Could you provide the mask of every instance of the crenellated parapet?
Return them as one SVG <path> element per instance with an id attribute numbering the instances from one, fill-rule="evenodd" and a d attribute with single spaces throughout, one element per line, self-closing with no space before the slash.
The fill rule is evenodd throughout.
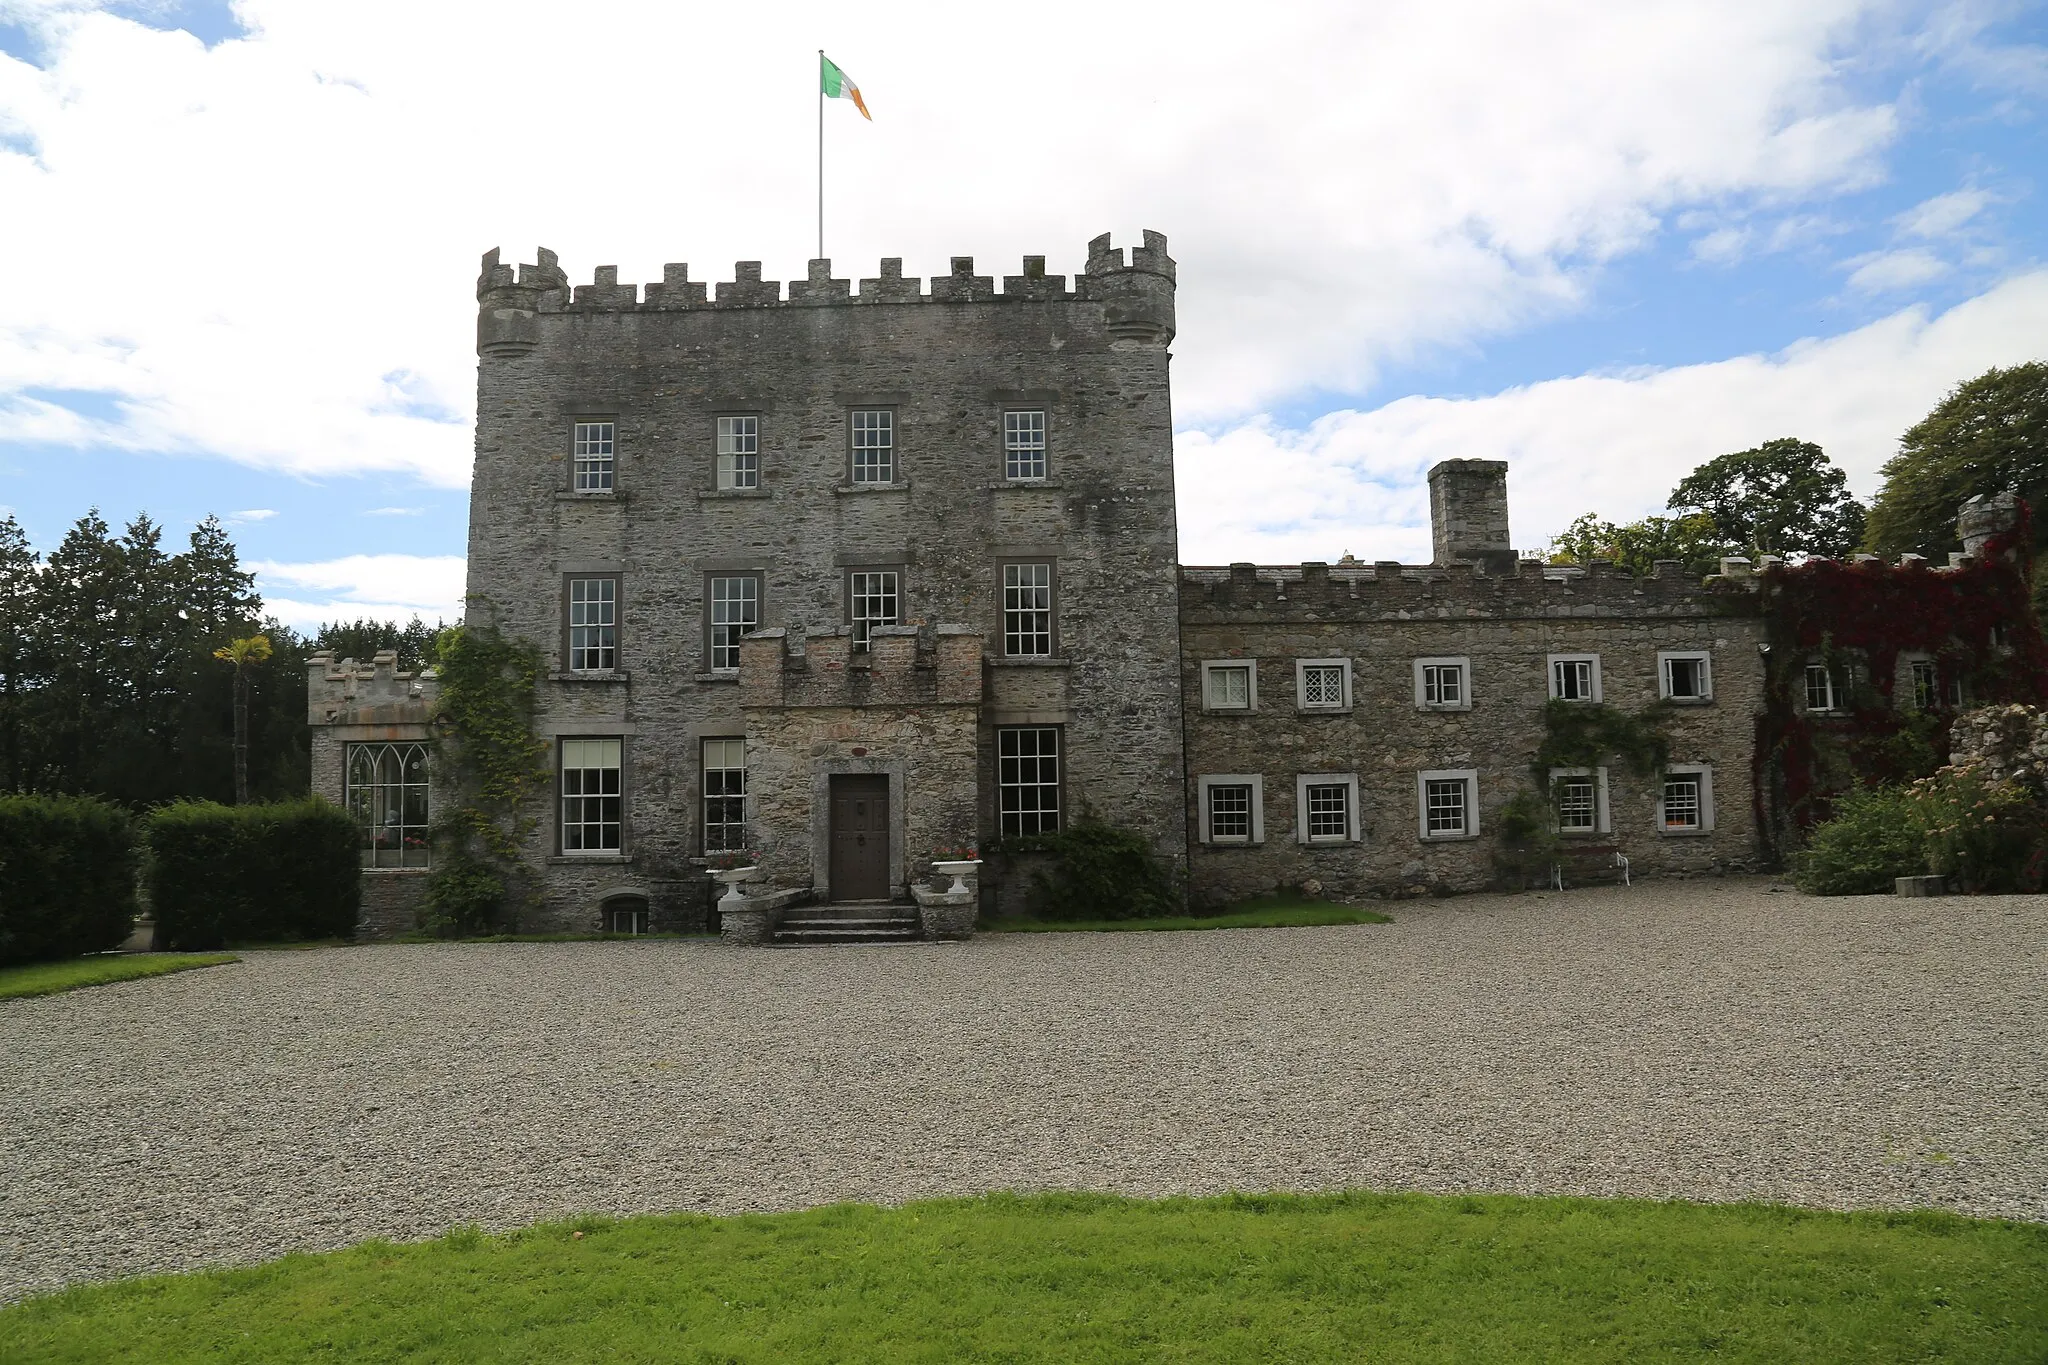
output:
<path id="1" fill-rule="evenodd" d="M 795 308 L 846 305 L 1042 302 L 1095 302 L 1103 306 L 1109 331 L 1115 339 L 1162 345 L 1173 339 L 1176 269 L 1163 234 L 1147 230 L 1139 247 L 1114 248 L 1108 233 L 1089 243 L 1086 270 L 1068 289 L 1066 276 L 1046 274 L 1044 256 L 1024 256 L 1021 273 L 1000 278 L 975 273 L 974 257 L 952 257 L 950 273 L 925 279 L 904 276 L 901 258 L 883 258 L 875 278 L 834 278 L 830 258 L 811 259 L 804 280 L 764 280 L 760 261 L 737 262 L 733 280 L 713 283 L 691 279 L 687 263 L 666 264 L 661 281 L 641 285 L 619 282 L 617 266 L 596 266 L 591 284 L 570 286 L 554 252 L 539 248 L 536 265 L 501 264 L 498 248 L 485 253 L 477 286 L 479 354 L 491 356 L 523 355 L 538 343 L 537 317 L 542 314 L 752 308 Z"/>
<path id="2" fill-rule="evenodd" d="M 982 696 L 982 633 L 965 625 L 871 627 L 870 649 L 856 652 L 850 627 L 805 630 L 776 628 L 751 633 L 741 641 L 739 680 L 742 707 L 801 708 L 980 704 Z"/>
<path id="3" fill-rule="evenodd" d="M 1409 565 L 1394 561 L 1325 563 L 1273 566 L 1239 563 L 1226 566 L 1182 566 L 1181 612 L 1184 622 L 1246 616 L 1273 621 L 1617 617 L 1719 616 L 1755 613 L 1754 582 L 1719 576 L 1704 581 L 1686 573 L 1679 561 L 1659 561 L 1655 577 L 1635 578 L 1604 561 L 1566 569 L 1533 560 L 1511 560 L 1500 573 L 1480 563 Z"/>
<path id="4" fill-rule="evenodd" d="M 348 657 L 337 661 L 331 651 L 312 654 L 307 663 L 308 722 L 314 726 L 424 726 L 429 722 L 438 693 L 438 676 L 430 669 L 416 674 L 399 670 L 395 651 L 386 650 L 364 663 Z"/>

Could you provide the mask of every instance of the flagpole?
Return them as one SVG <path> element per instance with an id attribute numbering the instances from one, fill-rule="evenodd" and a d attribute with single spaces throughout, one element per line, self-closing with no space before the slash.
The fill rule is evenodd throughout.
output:
<path id="1" fill-rule="evenodd" d="M 818 94 L 818 258 L 823 259 L 824 239 L 823 227 L 824 219 L 823 122 L 823 88 L 822 75 L 824 56 L 821 48 L 818 53 L 819 61 L 817 80 Z"/>

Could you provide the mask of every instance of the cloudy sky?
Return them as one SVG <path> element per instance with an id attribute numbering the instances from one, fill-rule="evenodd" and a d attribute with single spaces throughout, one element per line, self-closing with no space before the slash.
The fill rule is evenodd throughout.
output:
<path id="1" fill-rule="evenodd" d="M 210 511 L 227 518 L 277 614 L 296 625 L 367 613 L 454 616 L 460 592 L 473 393 L 473 284 L 482 250 L 554 248 L 577 282 L 603 263 L 644 282 L 674 260 L 715 281 L 743 258 L 798 279 L 815 246 L 815 50 L 822 45 L 861 85 L 876 121 L 828 107 L 828 250 L 841 276 L 869 275 L 885 254 L 928 276 L 958 253 L 1000 276 L 1028 252 L 1071 275 L 1097 232 L 1166 231 L 1181 271 L 1175 383 L 1184 560 L 1427 557 L 1425 469 L 1445 456 L 1509 458 L 1516 544 L 1538 546 L 1578 513 L 1645 514 L 1700 460 L 1782 435 L 1820 441 L 1867 496 L 1899 433 L 1959 381 L 1992 365 L 2048 358 L 2048 21 L 2040 4 L 1750 0 L 1389 0 L 1376 4 L 972 6 L 322 0 L 0 0 L 0 430 L 0 501 L 45 549 L 90 505 L 118 524 L 144 509 L 179 533 Z"/>

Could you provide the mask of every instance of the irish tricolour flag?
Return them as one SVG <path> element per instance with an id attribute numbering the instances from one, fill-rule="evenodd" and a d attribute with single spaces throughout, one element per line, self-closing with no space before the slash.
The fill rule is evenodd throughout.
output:
<path id="1" fill-rule="evenodd" d="M 821 52 L 821 86 L 824 97 L 851 100 L 866 119 L 872 120 L 857 85 L 846 73 Z"/>

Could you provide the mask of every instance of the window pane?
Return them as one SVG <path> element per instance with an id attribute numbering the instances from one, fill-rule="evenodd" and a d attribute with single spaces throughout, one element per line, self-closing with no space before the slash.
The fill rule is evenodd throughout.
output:
<path id="1" fill-rule="evenodd" d="M 1817 711 L 1826 711 L 1834 709 L 1833 681 L 1829 670 L 1824 665 L 1810 665 L 1805 669 L 1806 709 Z"/>
<path id="2" fill-rule="evenodd" d="M 426 867 L 430 861 L 430 796 L 428 751 L 424 745 L 380 743 L 348 745 L 344 805 L 356 822 L 361 863 L 366 867 Z"/>
<path id="3" fill-rule="evenodd" d="M 1306 787 L 1308 836 L 1312 839 L 1330 838 L 1337 839 L 1349 838 L 1349 784 L 1311 784 Z"/>
<path id="4" fill-rule="evenodd" d="M 575 488 L 579 491 L 610 491 L 613 486 L 614 458 L 614 424 L 610 422 L 575 423 L 573 436 Z"/>
<path id="5" fill-rule="evenodd" d="M 571 579 L 569 586 L 570 629 L 569 634 L 569 667 L 572 672 L 611 671 L 616 668 L 616 580 L 609 578 L 594 579 Z"/>
<path id="6" fill-rule="evenodd" d="M 1059 828 L 1059 755 L 1060 731 L 1055 727 L 1018 727 L 998 730 L 998 808 L 1000 829 L 1003 834 L 1055 833 Z"/>
<path id="7" fill-rule="evenodd" d="M 851 477 L 853 483 L 888 483 L 894 480 L 893 447 L 893 413 L 886 410 L 854 411 L 851 416 Z"/>
<path id="8" fill-rule="evenodd" d="M 710 609 L 710 665 L 713 670 L 730 670 L 739 668 L 739 643 L 741 638 L 759 626 L 759 578 L 750 576 L 712 577 L 709 587 Z"/>
<path id="9" fill-rule="evenodd" d="M 1701 824 L 1701 779 L 1696 775 L 1669 775 L 1664 784 L 1664 824 L 1667 829 L 1698 829 Z"/>
<path id="10" fill-rule="evenodd" d="M 1003 603 L 1005 654 L 1012 656 L 1050 656 L 1052 652 L 1052 566 L 1046 562 L 1003 565 Z"/>
<path id="11" fill-rule="evenodd" d="M 1457 706 L 1462 704 L 1462 665 L 1425 665 L 1423 671 L 1425 705 Z"/>
<path id="12" fill-rule="evenodd" d="M 1559 829 L 1574 831 L 1591 831 L 1597 829 L 1597 787 L 1594 779 L 1587 777 L 1568 777 L 1558 780 L 1557 789 Z"/>
<path id="13" fill-rule="evenodd" d="M 1567 700 L 1588 701 L 1593 700 L 1591 680 L 1592 665 L 1590 660 L 1561 660 L 1554 665 L 1553 691 L 1556 697 Z"/>
<path id="14" fill-rule="evenodd" d="M 1041 410 L 1004 413 L 1005 477 L 1009 479 L 1043 479 L 1046 475 L 1045 438 L 1045 415 Z"/>
<path id="15" fill-rule="evenodd" d="M 618 851 L 622 843 L 621 741 L 616 739 L 566 739 L 561 741 L 562 847 L 565 852 Z"/>
<path id="16" fill-rule="evenodd" d="M 1310 707 L 1341 707 L 1343 703 L 1343 667 L 1334 665 L 1310 665 L 1301 669 L 1303 698 L 1302 705 Z"/>
<path id="17" fill-rule="evenodd" d="M 1209 692 L 1208 704 L 1213 708 L 1226 709 L 1244 709 L 1250 706 L 1251 670 L 1249 666 L 1214 667 L 1208 670 Z"/>
<path id="18" fill-rule="evenodd" d="M 759 488 L 758 416 L 733 416 L 717 418 L 716 449 L 717 487 L 723 490 Z"/>
<path id="19" fill-rule="evenodd" d="M 746 770 L 744 740 L 737 738 L 703 740 L 702 752 L 703 848 L 708 853 L 746 848 L 745 821 Z"/>
<path id="20" fill-rule="evenodd" d="M 1433 779 L 1426 782 L 1426 828 L 1431 835 L 1458 835 L 1466 832 L 1466 805 L 1467 783 L 1462 779 L 1440 780 Z"/>
<path id="21" fill-rule="evenodd" d="M 1235 784 L 1221 784 L 1208 787 L 1210 834 L 1212 839 L 1249 839 L 1251 835 L 1251 789 L 1249 785 Z"/>
<path id="22" fill-rule="evenodd" d="M 853 633 L 853 648 L 858 651 L 868 650 L 870 643 L 870 628 L 877 625 L 900 625 L 899 574 L 895 571 L 858 571 L 848 574 L 848 611 Z"/>

